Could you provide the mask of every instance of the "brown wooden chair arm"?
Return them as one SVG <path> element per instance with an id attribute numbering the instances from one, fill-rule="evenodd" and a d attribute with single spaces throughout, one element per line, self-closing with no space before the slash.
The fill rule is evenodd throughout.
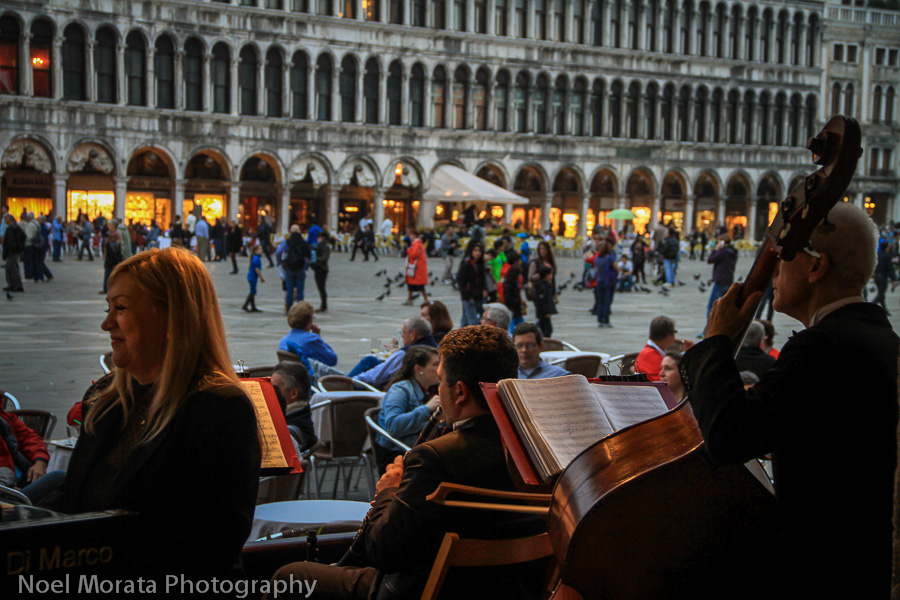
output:
<path id="1" fill-rule="evenodd" d="M 442 482 L 434 492 L 425 498 L 440 505 L 458 507 L 542 515 L 546 515 L 549 510 L 549 505 L 552 495 L 546 494 L 515 492 L 482 488 L 446 482 Z M 446 496 L 456 493 L 510 501 L 521 500 L 533 505 L 527 505 L 473 501 L 466 501 L 448 500 Z"/>

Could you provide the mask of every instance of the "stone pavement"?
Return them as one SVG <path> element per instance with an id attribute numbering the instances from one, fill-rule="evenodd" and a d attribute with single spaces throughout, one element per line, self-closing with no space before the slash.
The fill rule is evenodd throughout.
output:
<path id="1" fill-rule="evenodd" d="M 60 418 L 55 435 L 63 434 L 62 421 L 70 407 L 102 372 L 97 358 L 110 349 L 108 335 L 100 329 L 107 303 L 100 293 L 103 269 L 101 261 L 87 262 L 66 255 L 62 263 L 48 263 L 56 278 L 48 283 L 25 282 L 26 293 L 16 294 L 11 302 L 0 296 L 0 389 L 13 393 L 25 407 L 51 410 Z M 695 273 L 705 280 L 712 274 L 709 264 L 684 259 L 678 276 L 686 285 L 675 288 L 666 298 L 652 286 L 653 293 L 617 293 L 613 302 L 612 329 L 598 329 L 594 315 L 589 314 L 593 296 L 588 292 L 573 292 L 570 285 L 560 296 L 559 313 L 553 317 L 554 335 L 584 350 L 604 351 L 613 355 L 640 350 L 646 339 L 650 319 L 664 313 L 675 319 L 681 337 L 695 339 L 704 327 L 708 292 L 700 293 Z M 404 307 L 405 289 L 395 286 L 382 302 L 374 299 L 384 291 L 385 278 L 372 275 L 383 268 L 394 278 L 403 270 L 403 259 L 382 256 L 378 262 L 349 261 L 349 254 L 333 253 L 329 278 L 329 311 L 315 316 L 325 340 L 337 350 L 340 369 L 349 370 L 372 346 L 372 339 L 395 336 L 404 318 L 418 313 L 418 307 Z M 207 263 L 217 289 L 232 358 L 249 366 L 274 365 L 278 341 L 289 330 L 282 312 L 284 299 L 277 270 L 264 267 L 265 283 L 260 283 L 257 304 L 264 312 L 250 315 L 239 309 L 248 291 L 245 275 L 249 259 L 240 258 L 241 275 L 229 275 L 230 263 Z M 461 315 L 459 297 L 449 285 L 428 287 L 430 298 L 445 302 L 457 324 Z M 784 315 L 775 314 L 776 343 L 779 348 L 800 324 Z M 582 267 L 579 259 L 560 258 L 558 283 L 563 284 L 573 271 L 579 279 Z M 311 272 L 306 285 L 306 298 L 318 307 L 318 296 Z M 753 259 L 749 256 L 739 259 L 738 275 L 747 274 Z M 444 271 L 441 260 L 429 258 L 429 268 L 437 277 Z M 900 324 L 900 307 L 891 318 L 896 330 Z M 897 294 L 889 294 L 889 306 L 898 307 Z"/>

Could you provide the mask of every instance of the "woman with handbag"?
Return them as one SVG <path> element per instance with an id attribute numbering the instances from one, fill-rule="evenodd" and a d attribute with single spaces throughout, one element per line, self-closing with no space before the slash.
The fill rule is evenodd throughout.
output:
<path id="1" fill-rule="evenodd" d="M 486 282 L 485 265 L 482 246 L 480 242 L 475 242 L 469 244 L 462 262 L 457 273 L 457 283 L 461 297 L 462 307 L 462 316 L 461 327 L 480 324 L 480 320 L 484 298 L 486 294 L 485 288 Z"/>
<path id="2" fill-rule="evenodd" d="M 417 229 L 411 227 L 408 231 L 408 235 L 410 239 L 410 246 L 407 252 L 406 274 L 406 281 L 408 288 L 408 298 L 404 305 L 412 305 L 414 298 L 414 292 L 420 292 L 424 301 L 428 302 L 427 292 L 425 288 L 428 282 L 428 273 L 426 253 Z"/>

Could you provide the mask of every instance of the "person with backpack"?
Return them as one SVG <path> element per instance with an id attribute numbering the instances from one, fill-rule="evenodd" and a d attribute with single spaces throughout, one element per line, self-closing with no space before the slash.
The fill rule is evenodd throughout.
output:
<path id="1" fill-rule="evenodd" d="M 285 290 L 286 294 L 285 307 L 285 314 L 294 303 L 294 292 L 296 288 L 297 296 L 296 301 L 304 300 L 306 270 L 310 262 L 312 254 L 308 243 L 302 234 L 299 225 L 295 224 L 290 227 L 290 236 L 280 244 L 275 254 L 279 264 L 283 269 L 285 277 Z"/>
<path id="2" fill-rule="evenodd" d="M 678 232 L 675 228 L 670 228 L 667 236 L 660 245 L 659 251 L 664 263 L 665 282 L 670 285 L 675 285 L 676 271 L 680 246 Z"/>
<path id="3" fill-rule="evenodd" d="M 272 228 L 267 217 L 263 216 L 257 230 L 256 236 L 264 254 L 270 263 L 269 267 L 272 268 L 275 266 L 272 259 L 270 251 L 270 240 L 272 232 Z"/>

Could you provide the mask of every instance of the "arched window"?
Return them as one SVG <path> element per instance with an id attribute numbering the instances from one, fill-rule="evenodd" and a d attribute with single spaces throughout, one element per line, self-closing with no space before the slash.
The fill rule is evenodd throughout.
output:
<path id="1" fill-rule="evenodd" d="M 844 96 L 844 115 L 853 117 L 854 113 L 854 86 L 852 83 L 848 83 L 845 89 Z"/>
<path id="2" fill-rule="evenodd" d="M 293 56 L 290 73 L 291 111 L 291 117 L 299 119 L 307 119 L 309 115 L 308 106 L 308 70 L 309 66 L 307 56 L 302 52 L 296 51 Z"/>
<path id="3" fill-rule="evenodd" d="M 452 127 L 455 129 L 465 129 L 467 125 L 466 120 L 466 108 L 468 104 L 469 84 L 468 80 L 469 76 L 467 70 L 463 67 L 459 67 L 455 70 L 452 89 L 453 122 Z"/>
<path id="4" fill-rule="evenodd" d="M 745 59 L 750 60 L 758 59 L 756 56 L 756 41 L 758 37 L 758 29 L 759 25 L 758 18 L 758 13 L 756 7 L 751 7 L 748 9 L 744 31 L 744 46 L 746 54 Z"/>
<path id="5" fill-rule="evenodd" d="M 582 78 L 576 79 L 572 96 L 571 108 L 572 120 L 572 135 L 581 136 L 585 135 L 585 109 L 587 98 L 587 85 L 586 80 Z"/>
<path id="6" fill-rule="evenodd" d="M 668 0 L 665 5 L 662 24 L 663 30 L 663 48 L 663 52 L 671 54 L 675 52 L 675 30 L 677 3 L 675 0 Z"/>
<path id="7" fill-rule="evenodd" d="M 454 26 L 457 31 L 467 31 L 467 19 L 466 0 L 453 0 L 454 18 Z"/>
<path id="8" fill-rule="evenodd" d="M 708 97 L 708 90 L 704 87 L 700 87 L 696 92 L 693 116 L 693 129 L 694 140 L 698 142 L 706 142 L 706 117 Z"/>
<path id="9" fill-rule="evenodd" d="M 550 37 L 556 41 L 562 42 L 566 42 L 566 32 L 567 4 L 566 0 L 552 0 L 552 33 Z"/>
<path id="10" fill-rule="evenodd" d="M 633 50 L 640 50 L 640 21 L 643 4 L 642 2 L 630 2 L 628 10 L 628 31 L 630 39 L 630 48 Z"/>
<path id="11" fill-rule="evenodd" d="M 547 119 L 547 100 L 549 89 L 549 83 L 545 75 L 540 75 L 537 79 L 533 101 L 534 123 L 534 132 L 540 134 L 549 133 Z"/>
<path id="12" fill-rule="evenodd" d="M 702 2 L 700 5 L 697 25 L 696 44 L 697 42 L 696 54 L 700 56 L 708 56 L 708 27 L 710 19 L 710 11 L 708 2 Z"/>
<path id="13" fill-rule="evenodd" d="M 883 97 L 881 85 L 876 85 L 873 93 L 872 116 L 872 122 L 876 124 L 880 123 L 883 109 Z"/>
<path id="14" fill-rule="evenodd" d="M 446 0 L 433 0 L 432 4 L 433 26 L 436 29 L 446 29 Z"/>
<path id="15" fill-rule="evenodd" d="M 884 123 L 891 125 L 893 125 L 894 120 L 895 96 L 895 91 L 893 86 L 889 86 L 886 91 L 884 105 L 885 103 L 885 108 L 884 115 L 885 113 Z"/>
<path id="16" fill-rule="evenodd" d="M 146 69 L 145 65 L 146 49 L 144 39 L 137 31 L 133 31 L 126 37 L 125 62 L 126 92 L 127 104 L 137 106 L 146 106 L 146 101 L 145 91 L 146 87 Z"/>
<path id="17" fill-rule="evenodd" d="M 474 33 L 485 34 L 487 33 L 487 6 L 488 0 L 475 0 L 474 5 Z"/>
<path id="18" fill-rule="evenodd" d="M 646 6 L 645 15 L 644 48 L 652 53 L 657 51 L 657 26 L 658 0 L 649 0 Z"/>
<path id="19" fill-rule="evenodd" d="M 718 58 L 724 58 L 725 54 L 725 48 L 724 41 L 726 33 L 727 21 L 725 4 L 720 3 L 716 5 L 712 31 L 712 55 Z"/>
<path id="20" fill-rule="evenodd" d="M 191 38 L 186 41 L 183 63 L 184 95 L 184 109 L 191 111 L 203 111 L 203 96 L 202 73 L 203 50 L 201 42 L 196 38 Z"/>
<path id="21" fill-rule="evenodd" d="M 258 87 L 257 83 L 258 65 L 258 59 L 256 50 L 252 46 L 246 45 L 240 51 L 239 59 L 238 74 L 240 109 L 240 114 L 252 116 L 258 114 L 257 97 Z"/>
<path id="22" fill-rule="evenodd" d="M 116 35 L 110 27 L 102 27 L 97 31 L 94 52 L 94 64 L 96 80 L 97 102 L 104 103 L 117 103 Z"/>
<path id="23" fill-rule="evenodd" d="M 743 124 L 743 144 L 751 145 L 755 143 L 754 129 L 755 123 L 754 117 L 756 110 L 755 94 L 751 91 L 747 91 L 744 95 L 742 122 Z"/>
<path id="24" fill-rule="evenodd" d="M 639 139 L 639 128 L 640 122 L 639 118 L 640 100 L 640 84 L 635 81 L 629 85 L 627 96 L 625 116 L 625 125 L 627 136 L 632 139 Z"/>
<path id="25" fill-rule="evenodd" d="M 793 24 L 793 29 L 791 35 L 791 64 L 796 65 L 805 64 L 801 62 L 801 49 L 800 42 L 802 33 L 805 28 L 802 14 L 798 12 L 794 15 Z"/>
<path id="26" fill-rule="evenodd" d="M 404 15 L 403 14 L 403 0 L 389 0 L 388 11 L 388 22 L 392 24 L 403 24 Z"/>
<path id="27" fill-rule="evenodd" d="M 553 127 L 555 135 L 566 135 L 566 130 L 567 112 L 568 80 L 563 76 L 559 76 L 556 81 L 552 96 L 551 109 L 554 123 Z"/>
<path id="28" fill-rule="evenodd" d="M 842 91 L 841 84 L 838 82 L 834 82 L 832 86 L 831 95 L 831 114 L 836 115 L 841 113 Z"/>
<path id="29" fill-rule="evenodd" d="M 732 7 L 731 16 L 731 20 L 728 39 L 729 49 L 729 58 L 736 60 L 741 59 L 740 44 L 742 38 L 740 29 L 742 21 L 741 5 L 736 4 Z"/>
<path id="30" fill-rule="evenodd" d="M 816 135 L 816 123 L 817 101 L 817 97 L 810 93 L 806 98 L 806 113 L 805 117 L 806 134 L 804 137 L 808 139 Z"/>
<path id="31" fill-rule="evenodd" d="M 354 0 L 343 0 L 342 4 L 342 10 L 340 16 L 347 19 L 353 19 L 357 18 L 357 10 L 358 12 L 357 2 Z M 298 0 L 294 0 L 295 2 Z M 423 1 L 425 0 L 418 0 Z"/>
<path id="32" fill-rule="evenodd" d="M 819 23 L 817 15 L 813 14 L 809 16 L 808 25 L 808 30 L 806 38 L 805 57 L 805 65 L 812 67 L 816 65 L 816 48 L 820 33 L 819 30 Z"/>
<path id="33" fill-rule="evenodd" d="M 363 4 L 363 19 L 370 22 L 380 22 L 380 0 L 367 0 L 367 2 Z"/>
<path id="34" fill-rule="evenodd" d="M 527 106 L 528 100 L 529 77 L 526 72 L 521 72 L 516 76 L 513 100 L 515 119 L 515 130 L 520 133 L 524 133 L 528 132 Z"/>
<path id="35" fill-rule="evenodd" d="M 759 118 L 759 124 L 760 138 L 759 143 L 762 145 L 771 145 L 772 138 L 771 131 L 771 98 L 770 93 L 766 91 L 761 93 L 759 103 L 760 107 Z"/>
<path id="36" fill-rule="evenodd" d="M 508 114 L 509 92 L 510 81 L 507 71 L 501 71 L 497 73 L 493 99 L 494 109 L 494 130 L 501 132 L 508 131 Z"/>
<path id="37" fill-rule="evenodd" d="M 673 115 L 675 96 L 675 90 L 673 84 L 667 84 L 664 88 L 662 96 L 660 111 L 661 115 L 661 127 L 662 139 L 668 141 L 673 140 Z"/>
<path id="38" fill-rule="evenodd" d="M 412 67 L 410 82 L 410 105 L 411 109 L 410 120 L 410 124 L 414 127 L 424 127 L 425 104 L 425 71 L 421 64 L 417 64 Z"/>
<path id="39" fill-rule="evenodd" d="M 773 117 L 774 145 L 779 146 L 783 146 L 785 142 L 784 128 L 786 112 L 786 97 L 784 93 L 780 93 L 776 95 Z"/>
<path id="40" fill-rule="evenodd" d="M 622 137 L 622 119 L 623 87 L 621 81 L 615 80 L 610 87 L 609 102 L 609 126 L 610 136 L 614 138 L 618 138 Z"/>
<path id="41" fill-rule="evenodd" d="M 350 123 L 355 122 L 356 118 L 356 103 L 357 73 L 356 60 L 351 56 L 345 56 L 341 63 L 339 78 L 339 84 L 340 104 L 341 110 L 340 121 Z M 376 75 L 375 95 L 377 103 L 377 77 Z"/>
<path id="42" fill-rule="evenodd" d="M 762 62 L 772 62 L 773 55 L 771 51 L 772 43 L 773 16 L 771 9 L 765 9 L 763 12 L 762 27 L 760 43 L 761 56 L 760 58 Z"/>
<path id="43" fill-rule="evenodd" d="M 364 121 L 368 124 L 375 124 L 379 123 L 379 90 L 380 68 L 378 62 L 373 57 L 366 62 L 363 80 L 363 91 L 365 110 Z M 354 88 L 355 86 L 355 75 L 354 77 Z"/>
<path id="44" fill-rule="evenodd" d="M 318 121 L 332 121 L 331 101 L 332 95 L 332 87 L 333 67 L 331 59 L 327 54 L 321 54 L 317 60 L 315 75 L 316 117 Z"/>
<path id="45" fill-rule="evenodd" d="M 710 110 L 711 134 L 711 141 L 714 143 L 721 143 L 723 140 L 721 124 L 723 114 L 724 92 L 719 88 L 714 89 L 711 97 Z"/>
<path id="46" fill-rule="evenodd" d="M 531 0 L 534 8 L 534 22 L 536 39 L 541 40 L 548 40 L 548 33 L 546 0 Z"/>
<path id="47" fill-rule="evenodd" d="M 658 134 L 656 118 L 656 112 L 659 99 L 659 91 L 658 86 L 654 81 L 648 85 L 644 99 L 644 107 L 642 112 L 644 124 L 644 135 L 645 139 L 656 139 Z"/>
<path id="48" fill-rule="evenodd" d="M 785 64 L 787 61 L 787 53 L 786 40 L 790 31 L 788 20 L 788 15 L 786 11 L 779 12 L 778 19 L 776 36 L 776 51 L 775 60 L 780 64 Z"/>
<path id="49" fill-rule="evenodd" d="M 798 94 L 793 94 L 791 98 L 790 115 L 790 121 L 789 125 L 790 131 L 790 137 L 789 144 L 792 146 L 799 146 L 802 127 L 802 97 Z"/>
<path id="50" fill-rule="evenodd" d="M 37 97 L 52 97 L 52 79 L 51 74 L 53 34 L 53 25 L 45 19 L 38 19 L 31 25 L 30 58 L 32 69 L 32 94 Z"/>
<path id="51" fill-rule="evenodd" d="M 690 123 L 688 118 L 688 114 L 691 101 L 691 89 L 687 86 L 683 86 L 680 91 L 677 106 L 677 122 L 678 140 L 683 142 L 690 141 L 689 131 L 690 129 Z"/>
<path id="52" fill-rule="evenodd" d="M 509 0 L 493 0 L 494 4 L 494 34 L 500 36 L 506 36 L 508 33 L 507 23 L 508 15 L 508 4 Z"/>
<path id="53" fill-rule="evenodd" d="M 693 50 L 691 46 L 691 33 L 694 23 L 694 6 L 692 0 L 685 0 L 682 4 L 682 11 L 681 28 L 679 33 L 680 37 L 680 43 L 681 53 L 686 54 L 692 54 Z"/>
<path id="54" fill-rule="evenodd" d="M 486 69 L 482 68 L 477 71 L 473 88 L 473 109 L 474 129 L 483 131 L 487 129 L 487 101 L 490 77 Z"/>
<path id="55" fill-rule="evenodd" d="M 0 19 L 0 93 L 17 94 L 19 90 L 18 48 L 21 35 L 21 29 L 17 20 L 10 16 L 5 16 Z"/>
<path id="56" fill-rule="evenodd" d="M 279 118 L 283 116 L 283 91 L 284 71 L 282 55 L 280 50 L 275 48 L 271 48 L 266 52 L 265 73 L 266 113 L 267 117 L 274 117 Z"/>
<path id="57" fill-rule="evenodd" d="M 597 79 L 593 82 L 591 97 L 591 135 L 597 137 L 602 136 L 605 130 L 604 126 L 606 91 L 604 79 Z"/>
<path id="58" fill-rule="evenodd" d="M 170 109 L 175 108 L 175 85 L 174 62 L 174 45 L 168 35 L 160 35 L 157 39 L 155 46 L 154 61 L 154 72 L 156 80 L 156 104 L 157 108 Z"/>
<path id="59" fill-rule="evenodd" d="M 526 7 L 526 0 L 513 0 L 514 4 L 514 31 L 516 36 L 522 38 L 528 38 L 528 23 Z"/>
<path id="60" fill-rule="evenodd" d="M 603 45 L 604 29 L 604 21 L 603 16 L 606 5 L 606 0 L 593 0 L 591 3 L 591 11 L 590 15 L 592 35 L 592 45 L 597 46 Z"/>
<path id="61" fill-rule="evenodd" d="M 229 113 L 231 110 L 231 65 L 230 50 L 228 46 L 225 42 L 219 42 L 214 46 L 212 51 L 211 72 L 213 96 L 213 112 L 218 113 Z"/>
<path id="62" fill-rule="evenodd" d="M 317 14 L 325 16 L 334 16 L 333 8 L 333 4 L 332 0 L 315 0 L 317 7 Z M 254 0 L 254 5 L 256 3 Z"/>
<path id="63" fill-rule="evenodd" d="M 426 25 L 426 0 L 412 0 L 412 26 L 425 27 Z"/>
<path id="64" fill-rule="evenodd" d="M 433 112 L 432 125 L 436 128 L 446 128 L 447 82 L 446 72 L 442 66 L 435 67 L 432 79 L 432 108 Z"/>
<path id="65" fill-rule="evenodd" d="M 730 144 L 736 144 L 738 137 L 738 125 L 740 101 L 740 94 L 735 90 L 731 90 L 728 95 L 726 106 L 726 112 L 725 116 L 726 126 L 726 142 Z"/>
<path id="66" fill-rule="evenodd" d="M 621 0 L 610 0 L 609 5 L 610 45 L 615 48 L 622 48 L 621 29 L 621 20 L 622 4 Z"/>
<path id="67" fill-rule="evenodd" d="M 402 69 L 399 61 L 394 60 L 390 65 L 388 71 L 387 89 L 388 101 L 388 125 L 401 125 L 402 117 Z"/>

